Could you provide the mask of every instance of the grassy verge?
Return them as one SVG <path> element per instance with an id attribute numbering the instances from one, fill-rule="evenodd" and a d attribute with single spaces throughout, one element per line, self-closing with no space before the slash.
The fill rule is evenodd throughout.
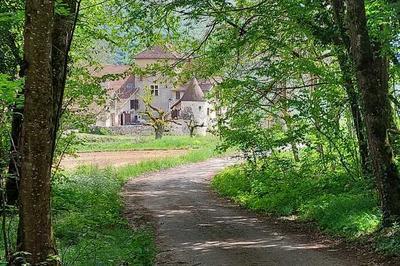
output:
<path id="1" fill-rule="evenodd" d="M 368 187 L 366 180 L 356 180 L 343 173 L 328 170 L 318 171 L 309 165 L 291 164 L 284 160 L 271 160 L 258 169 L 246 165 L 234 166 L 218 174 L 212 181 L 212 186 L 219 194 L 233 199 L 240 204 L 252 210 L 269 213 L 278 216 L 295 215 L 298 219 L 306 221 L 314 221 L 324 232 L 351 240 L 363 241 L 363 239 L 374 239 L 374 244 L 376 249 L 390 255 L 400 255 L 400 229 L 395 227 L 383 232 L 378 232 L 381 216 L 378 206 L 377 194 Z"/>
<path id="2" fill-rule="evenodd" d="M 182 156 L 142 162 L 138 164 L 115 168 L 100 169 L 91 167 L 83 167 L 58 179 L 55 184 L 53 200 L 55 223 L 55 235 L 58 241 L 61 255 L 65 265 L 153 265 L 155 250 L 152 232 L 148 229 L 130 229 L 127 222 L 121 215 L 123 204 L 119 194 L 122 186 L 129 178 L 153 171 L 156 171 L 189 163 L 201 161 L 216 155 L 214 145 L 206 145 L 201 149 L 193 150 Z"/>
<path id="3" fill-rule="evenodd" d="M 212 136 L 199 136 L 192 138 L 188 136 L 166 136 L 161 139 L 156 140 L 153 136 L 140 137 L 138 136 L 126 136 L 104 135 L 78 134 L 79 143 L 74 148 L 79 152 L 108 151 L 137 150 L 147 150 L 160 149 L 164 150 L 173 149 L 196 149 L 211 144 L 209 142 L 216 143 L 217 139 Z"/>

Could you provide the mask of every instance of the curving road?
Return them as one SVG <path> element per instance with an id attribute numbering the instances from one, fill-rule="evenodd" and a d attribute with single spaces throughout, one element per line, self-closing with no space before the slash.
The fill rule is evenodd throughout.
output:
<path id="1" fill-rule="evenodd" d="M 237 207 L 225 200 L 218 199 L 209 187 L 210 178 L 220 170 L 234 162 L 227 159 L 215 159 L 204 162 L 180 167 L 140 177 L 130 181 L 126 185 L 124 190 L 125 204 L 125 214 L 132 224 L 152 220 L 157 230 L 157 241 L 159 253 L 157 257 L 157 265 L 209 265 L 213 266 L 226 265 L 233 266 L 262 265 L 317 265 L 363 265 L 356 259 L 321 243 L 315 243 L 307 237 L 298 234 L 283 232 L 272 222 L 261 219 L 247 211 Z"/>

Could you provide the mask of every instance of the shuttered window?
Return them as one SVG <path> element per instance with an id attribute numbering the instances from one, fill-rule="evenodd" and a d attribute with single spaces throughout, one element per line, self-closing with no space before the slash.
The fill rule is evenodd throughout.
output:
<path id="1" fill-rule="evenodd" d="M 139 109 L 139 101 L 138 99 L 134 99 L 130 101 L 130 109 L 137 110 Z"/>

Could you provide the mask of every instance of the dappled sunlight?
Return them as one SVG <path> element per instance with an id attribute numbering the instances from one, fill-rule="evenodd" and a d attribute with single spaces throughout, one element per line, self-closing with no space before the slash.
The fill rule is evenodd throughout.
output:
<path id="1" fill-rule="evenodd" d="M 257 216 L 234 206 L 231 202 L 218 200 L 210 190 L 208 183 L 213 173 L 231 163 L 220 158 L 207 163 L 201 163 L 187 167 L 182 167 L 157 173 L 147 177 L 132 181 L 126 186 L 129 188 L 125 195 L 127 201 L 133 204 L 139 204 L 148 209 L 156 220 L 158 231 L 158 240 L 160 252 L 160 260 L 165 257 L 167 261 L 176 260 L 176 264 L 186 263 L 184 257 L 196 258 L 195 261 L 206 265 L 211 260 L 218 265 L 246 265 L 246 259 L 251 257 L 251 261 L 263 265 L 270 260 L 284 262 L 290 257 L 297 256 L 298 265 L 306 265 L 311 257 L 315 260 L 333 262 L 328 265 L 342 265 L 339 260 L 320 254 L 320 251 L 330 249 L 331 254 L 336 254 L 327 243 L 310 242 L 304 235 L 285 234 L 274 224 L 260 220 Z M 231 264 L 224 264 L 227 260 Z M 224 260 L 222 264 L 217 263 Z"/>

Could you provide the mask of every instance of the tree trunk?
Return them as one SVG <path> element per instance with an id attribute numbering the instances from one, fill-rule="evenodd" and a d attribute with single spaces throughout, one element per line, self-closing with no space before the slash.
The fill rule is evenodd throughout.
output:
<path id="1" fill-rule="evenodd" d="M 365 128 L 365 126 L 360 108 L 359 100 L 359 96 L 357 92 L 353 83 L 352 76 L 352 68 L 349 64 L 347 55 L 341 52 L 340 51 L 338 57 L 343 79 L 343 85 L 345 89 L 347 96 L 349 100 L 351 113 L 356 134 L 357 137 L 358 149 L 360 157 L 360 164 L 362 172 L 364 176 L 371 176 L 371 168 L 369 156 L 367 138 Z"/>
<path id="2" fill-rule="evenodd" d="M 383 215 L 383 226 L 389 226 L 394 222 L 400 220 L 400 176 L 394 160 L 393 151 L 389 141 L 388 132 L 391 125 L 391 107 L 388 95 L 389 88 L 388 81 L 388 59 L 384 56 L 379 44 L 371 41 L 368 31 L 364 0 L 346 0 L 348 9 L 348 18 L 352 55 L 356 69 L 358 83 L 362 93 L 363 104 L 365 112 L 365 120 L 368 137 L 368 145 L 372 163 L 373 171 L 380 197 L 381 207 Z"/>
<path id="3" fill-rule="evenodd" d="M 155 128 L 155 138 L 158 139 L 162 139 L 164 132 L 164 128 Z"/>
<path id="4" fill-rule="evenodd" d="M 54 156 L 54 152 L 56 144 L 56 137 L 61 115 L 61 110 L 63 97 L 67 74 L 67 68 L 68 56 L 76 23 L 77 14 L 80 2 L 77 3 L 77 0 L 64 0 L 62 2 L 63 6 L 68 7 L 68 13 L 55 14 L 52 38 L 53 47 L 57 49 L 52 49 L 52 61 L 54 97 L 54 113 L 56 113 L 55 120 L 56 120 L 53 132 L 52 156 Z M 23 108 L 14 107 L 13 111 L 12 132 L 11 158 L 8 171 L 10 178 L 7 179 L 6 190 L 8 204 L 15 204 L 18 198 L 18 185 L 19 173 L 21 172 L 20 161 L 20 155 L 21 151 L 20 147 L 22 126 Z M 20 66 L 20 77 L 25 76 L 26 68 L 25 63 L 15 54 L 16 60 Z"/>
<path id="5" fill-rule="evenodd" d="M 193 137 L 194 137 L 195 126 L 194 128 L 194 126 L 190 126 L 189 129 L 191 139 Z"/>
<path id="6" fill-rule="evenodd" d="M 332 2 L 334 14 L 334 20 L 338 30 L 338 37 L 334 38 L 338 51 L 338 59 L 343 79 L 343 85 L 350 103 L 350 108 L 354 126 L 356 132 L 362 172 L 364 176 L 371 176 L 372 174 L 371 164 L 369 156 L 368 146 L 365 125 L 362 112 L 360 107 L 359 94 L 358 88 L 356 88 L 353 82 L 353 78 L 355 74 L 351 62 L 350 54 L 351 52 L 351 47 L 349 36 L 348 36 L 344 22 L 345 18 L 344 9 L 344 4 L 343 0 L 333 0 Z"/>
<path id="7" fill-rule="evenodd" d="M 20 208 L 20 237 L 19 250 L 31 253 L 28 261 L 32 264 L 37 264 L 45 261 L 52 255 L 56 255 L 56 251 L 52 233 L 50 200 L 52 152 L 52 128 L 54 128 L 52 70 L 51 62 L 52 54 L 52 33 L 54 13 L 54 0 L 43 0 L 39 1 L 27 0 L 25 12 L 26 12 L 24 54 L 27 65 L 27 73 L 25 83 L 25 91 L 24 120 L 22 126 L 22 153 L 21 178 L 19 198 Z"/>
<path id="8" fill-rule="evenodd" d="M 295 162 L 300 162 L 299 152 L 298 148 L 296 144 L 296 142 L 292 141 L 290 145 L 291 145 L 291 149 L 293 154 L 293 158 Z"/>
<path id="9" fill-rule="evenodd" d="M 8 176 L 6 182 L 6 192 L 7 204 L 12 205 L 16 205 L 18 198 L 18 191 L 21 169 L 21 139 L 22 131 L 23 111 L 23 107 L 14 107 L 13 112 L 11 132 L 11 150 L 10 161 L 8 167 Z"/>
<path id="10" fill-rule="evenodd" d="M 68 9 L 68 12 L 56 13 L 52 35 L 53 48 L 52 55 L 53 87 L 53 113 L 55 114 L 52 132 L 53 132 L 52 157 L 53 158 L 56 146 L 57 133 L 60 123 L 66 80 L 67 76 L 68 56 L 76 23 L 77 13 L 79 10 L 80 1 L 74 0 L 61 0 L 61 4 Z"/>

